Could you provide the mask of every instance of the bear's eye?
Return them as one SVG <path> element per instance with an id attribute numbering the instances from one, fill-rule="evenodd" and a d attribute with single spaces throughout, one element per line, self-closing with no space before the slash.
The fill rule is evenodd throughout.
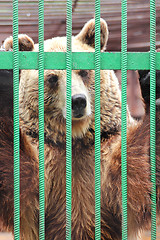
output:
<path id="1" fill-rule="evenodd" d="M 50 85 L 53 86 L 57 83 L 58 79 L 58 76 L 56 75 L 50 75 L 50 77 L 49 75 L 47 79 Z"/>
<path id="2" fill-rule="evenodd" d="M 77 73 L 82 77 L 87 77 L 88 75 L 88 71 L 86 70 L 81 70 Z"/>

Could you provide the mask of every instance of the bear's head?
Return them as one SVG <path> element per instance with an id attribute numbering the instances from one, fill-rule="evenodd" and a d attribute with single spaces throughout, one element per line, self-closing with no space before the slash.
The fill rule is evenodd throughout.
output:
<path id="1" fill-rule="evenodd" d="M 45 136 L 55 142 L 61 142 L 65 140 L 66 128 L 66 70 L 44 70 L 44 100 L 45 122 Z M 81 138 L 85 135 L 90 135 L 94 133 L 95 93 L 95 75 L 94 70 L 72 70 L 72 135 L 73 139 Z M 120 130 L 121 120 L 121 101 L 118 81 L 113 71 L 109 70 L 101 70 L 101 133 L 106 135 Z M 21 129 L 34 135 L 38 134 L 38 70 L 22 70 L 20 76 L 20 121 Z M 72 38 L 72 52 L 95 52 L 95 20 L 93 19 L 87 22 L 79 34 Z M 58 37 L 44 41 L 44 52 L 66 52 L 66 37 Z M 19 35 L 19 51 L 38 51 L 38 44 L 34 44 L 33 40 L 26 35 Z M 106 22 L 101 18 L 101 51 L 104 51 L 108 38 L 108 30 Z M 4 41 L 3 47 L 7 50 L 12 50 L 12 36 Z"/>

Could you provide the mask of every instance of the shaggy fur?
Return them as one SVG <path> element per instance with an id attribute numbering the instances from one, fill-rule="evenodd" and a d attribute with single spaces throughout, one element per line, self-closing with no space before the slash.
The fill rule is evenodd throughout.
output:
<path id="1" fill-rule="evenodd" d="M 44 84 L 45 122 L 45 206 L 46 240 L 53 240 L 65 239 L 66 215 L 65 207 L 66 202 L 65 198 L 66 180 L 66 153 L 65 149 L 66 145 L 65 122 L 65 97 L 66 75 L 66 71 L 45 70 Z M 86 94 L 87 106 L 82 118 L 78 119 L 72 118 L 72 228 L 72 239 L 77 240 L 90 240 L 94 239 L 95 218 L 94 171 L 95 160 L 94 151 L 95 147 L 94 142 L 95 135 L 94 122 L 94 71 L 89 71 L 83 72 L 75 69 L 72 74 L 72 94 Z M 101 192 L 101 239 L 106 240 L 121 240 L 121 220 L 122 216 L 121 199 L 121 138 L 120 134 L 121 120 L 121 103 L 120 92 L 117 79 L 112 71 L 101 71 Z M 20 124 L 21 146 L 20 158 L 21 172 L 20 176 L 21 188 L 21 239 L 26 240 L 38 240 L 38 216 L 39 212 L 38 177 L 38 149 L 39 145 L 38 136 L 38 74 L 36 70 L 21 70 L 20 87 Z M 128 158 L 128 229 L 129 239 L 133 240 L 141 229 L 145 229 L 148 225 L 150 221 L 151 200 L 150 195 L 151 194 L 149 144 L 149 116 L 148 114 L 142 122 L 137 122 L 132 119 L 128 110 L 128 126 L 127 141 L 128 145 L 127 150 Z M 4 225 L 8 230 L 13 231 L 13 142 L 12 138 L 13 132 L 11 118 L 1 118 L 0 121 L 0 198 L 1 207 L 0 212 L 0 217 Z M 80 33 L 80 34 L 73 38 L 73 51 L 94 51 L 93 45 L 94 39 L 94 20 L 90 20 L 85 26 Z M 157 111 L 157 205 L 157 210 L 159 214 L 160 154 L 160 112 Z M 54 38 L 44 42 L 45 51 L 66 51 L 66 38 Z M 101 48 L 104 49 L 108 36 L 107 24 L 101 19 Z M 20 35 L 19 42 L 29 42 L 23 38 L 30 39 L 25 35 Z M 38 51 L 38 45 L 34 45 L 33 40 L 29 46 L 33 46 L 32 51 Z M 12 46 L 12 39 L 8 38 L 5 42 L 6 46 Z"/>

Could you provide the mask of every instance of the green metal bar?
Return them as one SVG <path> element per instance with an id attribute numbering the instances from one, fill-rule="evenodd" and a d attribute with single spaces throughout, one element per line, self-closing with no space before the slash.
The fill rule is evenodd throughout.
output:
<path id="1" fill-rule="evenodd" d="M 19 49 L 18 38 L 18 0 L 13 0 L 13 110 L 14 130 L 14 238 L 15 240 L 19 240 L 20 238 L 20 162 L 19 147 L 20 143 L 19 138 L 19 57 L 18 53 Z"/>
<path id="2" fill-rule="evenodd" d="M 152 222 L 151 227 L 151 238 L 152 240 L 156 240 L 156 120 L 155 122 L 156 116 L 156 51 L 155 53 L 156 47 L 156 9 L 155 0 L 150 0 L 150 147 L 151 175 L 152 189 L 151 198 L 152 202 L 151 207 L 151 218 Z"/>
<path id="3" fill-rule="evenodd" d="M 121 68 L 122 84 L 121 82 L 122 90 L 122 99 L 121 118 L 121 159 L 122 157 L 121 163 L 121 167 L 122 197 L 122 238 L 123 240 L 127 240 L 127 189 L 127 0 L 122 0 L 121 15 L 122 13 L 121 32 L 121 53 L 122 51 L 121 60 Z"/>
<path id="4" fill-rule="evenodd" d="M 72 207 L 72 110 L 71 112 L 72 106 L 71 97 L 72 93 L 71 91 L 72 71 L 72 0 L 67 0 L 67 21 L 66 25 L 67 41 L 66 63 L 67 82 L 66 89 L 66 240 L 71 240 L 71 231 Z"/>
<path id="5" fill-rule="evenodd" d="M 101 62 L 101 58 L 100 51 L 101 53 L 100 34 L 100 0 L 95 0 L 95 240 L 100 240 L 101 238 L 101 149 L 100 128 L 100 113 L 101 115 L 100 108 L 100 74 Z"/>
<path id="6" fill-rule="evenodd" d="M 128 62 L 127 67 L 128 70 L 139 70 L 143 69 L 150 70 L 150 52 L 128 52 L 127 55 Z M 72 52 L 72 69 L 95 69 L 95 53 L 91 52 L 87 53 L 88 52 Z M 62 52 L 44 52 L 44 69 L 66 69 L 66 53 Z M 106 52 L 101 54 L 101 69 L 114 69 L 116 70 L 121 69 L 121 52 Z M 19 69 L 38 69 L 38 52 L 19 52 Z M 0 52 L 0 69 L 13 69 L 13 52 Z M 160 70 L 160 52 L 156 52 L 156 70 Z"/>
<path id="7" fill-rule="evenodd" d="M 44 0 L 39 0 L 39 54 L 38 52 L 39 59 L 38 63 L 39 75 L 39 208 L 40 206 L 39 215 L 39 238 L 40 240 L 44 240 L 45 238 L 45 179 L 44 170 L 45 172 L 44 163 Z"/>

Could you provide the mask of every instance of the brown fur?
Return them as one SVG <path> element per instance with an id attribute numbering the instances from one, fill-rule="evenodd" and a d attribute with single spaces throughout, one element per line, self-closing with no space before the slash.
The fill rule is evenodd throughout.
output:
<path id="1" fill-rule="evenodd" d="M 45 88 L 45 177 L 45 208 L 46 240 L 53 240 L 65 239 L 66 215 L 65 207 L 66 205 L 66 152 L 65 119 L 62 115 L 61 108 L 63 111 L 63 98 L 66 75 L 65 71 L 56 71 L 46 70 L 44 82 Z M 101 193 L 101 239 L 106 240 L 121 240 L 121 139 L 120 135 L 121 115 L 121 106 L 120 93 L 117 79 L 112 71 L 101 71 Z M 73 125 L 72 164 L 72 239 L 79 240 L 83 239 L 89 240 L 94 239 L 95 218 L 94 169 L 95 162 L 94 157 L 94 151 L 95 147 L 94 142 L 95 135 L 94 128 L 94 71 L 89 71 L 86 79 L 79 75 L 79 71 L 73 71 L 72 76 L 75 86 L 79 86 L 78 90 L 72 86 L 72 92 L 78 91 L 79 89 L 89 96 L 87 100 L 91 103 L 91 114 L 85 116 L 85 118 L 78 120 L 72 120 Z M 20 123 L 21 145 L 21 173 L 20 177 L 21 185 L 21 239 L 28 240 L 38 240 L 38 215 L 39 211 L 38 176 L 38 149 L 39 145 L 38 136 L 38 106 L 37 99 L 38 93 L 37 76 L 37 70 L 21 71 L 20 88 Z M 128 231 L 130 239 L 149 224 L 150 220 L 151 199 L 150 196 L 151 190 L 150 173 L 149 140 L 149 116 L 145 117 L 144 121 L 138 123 L 133 121 L 128 111 L 127 157 L 128 163 Z M 13 232 L 13 142 L 12 138 L 13 132 L 11 119 L 7 119 L 1 118 L 0 136 L 0 201 L 1 205 L 0 216 L 5 227 Z M 92 44 L 80 39 L 85 39 L 85 35 L 88 31 L 93 32 L 94 39 L 93 23 L 92 19 L 74 40 L 73 48 L 83 51 L 94 51 Z M 159 213 L 159 208 L 160 160 L 160 110 L 157 114 L 157 198 L 158 202 L 157 207 Z M 64 40 L 61 38 L 46 41 L 44 46 L 52 51 L 65 50 Z M 60 80 L 53 90 L 48 84 L 48 75 L 57 75 Z M 102 21 L 102 29 L 106 29 L 104 21 Z M 106 30 L 102 31 L 102 39 L 104 37 Z M 34 48 L 35 52 L 38 48 L 37 45 Z M 60 94 L 57 89 L 61 90 Z"/>

